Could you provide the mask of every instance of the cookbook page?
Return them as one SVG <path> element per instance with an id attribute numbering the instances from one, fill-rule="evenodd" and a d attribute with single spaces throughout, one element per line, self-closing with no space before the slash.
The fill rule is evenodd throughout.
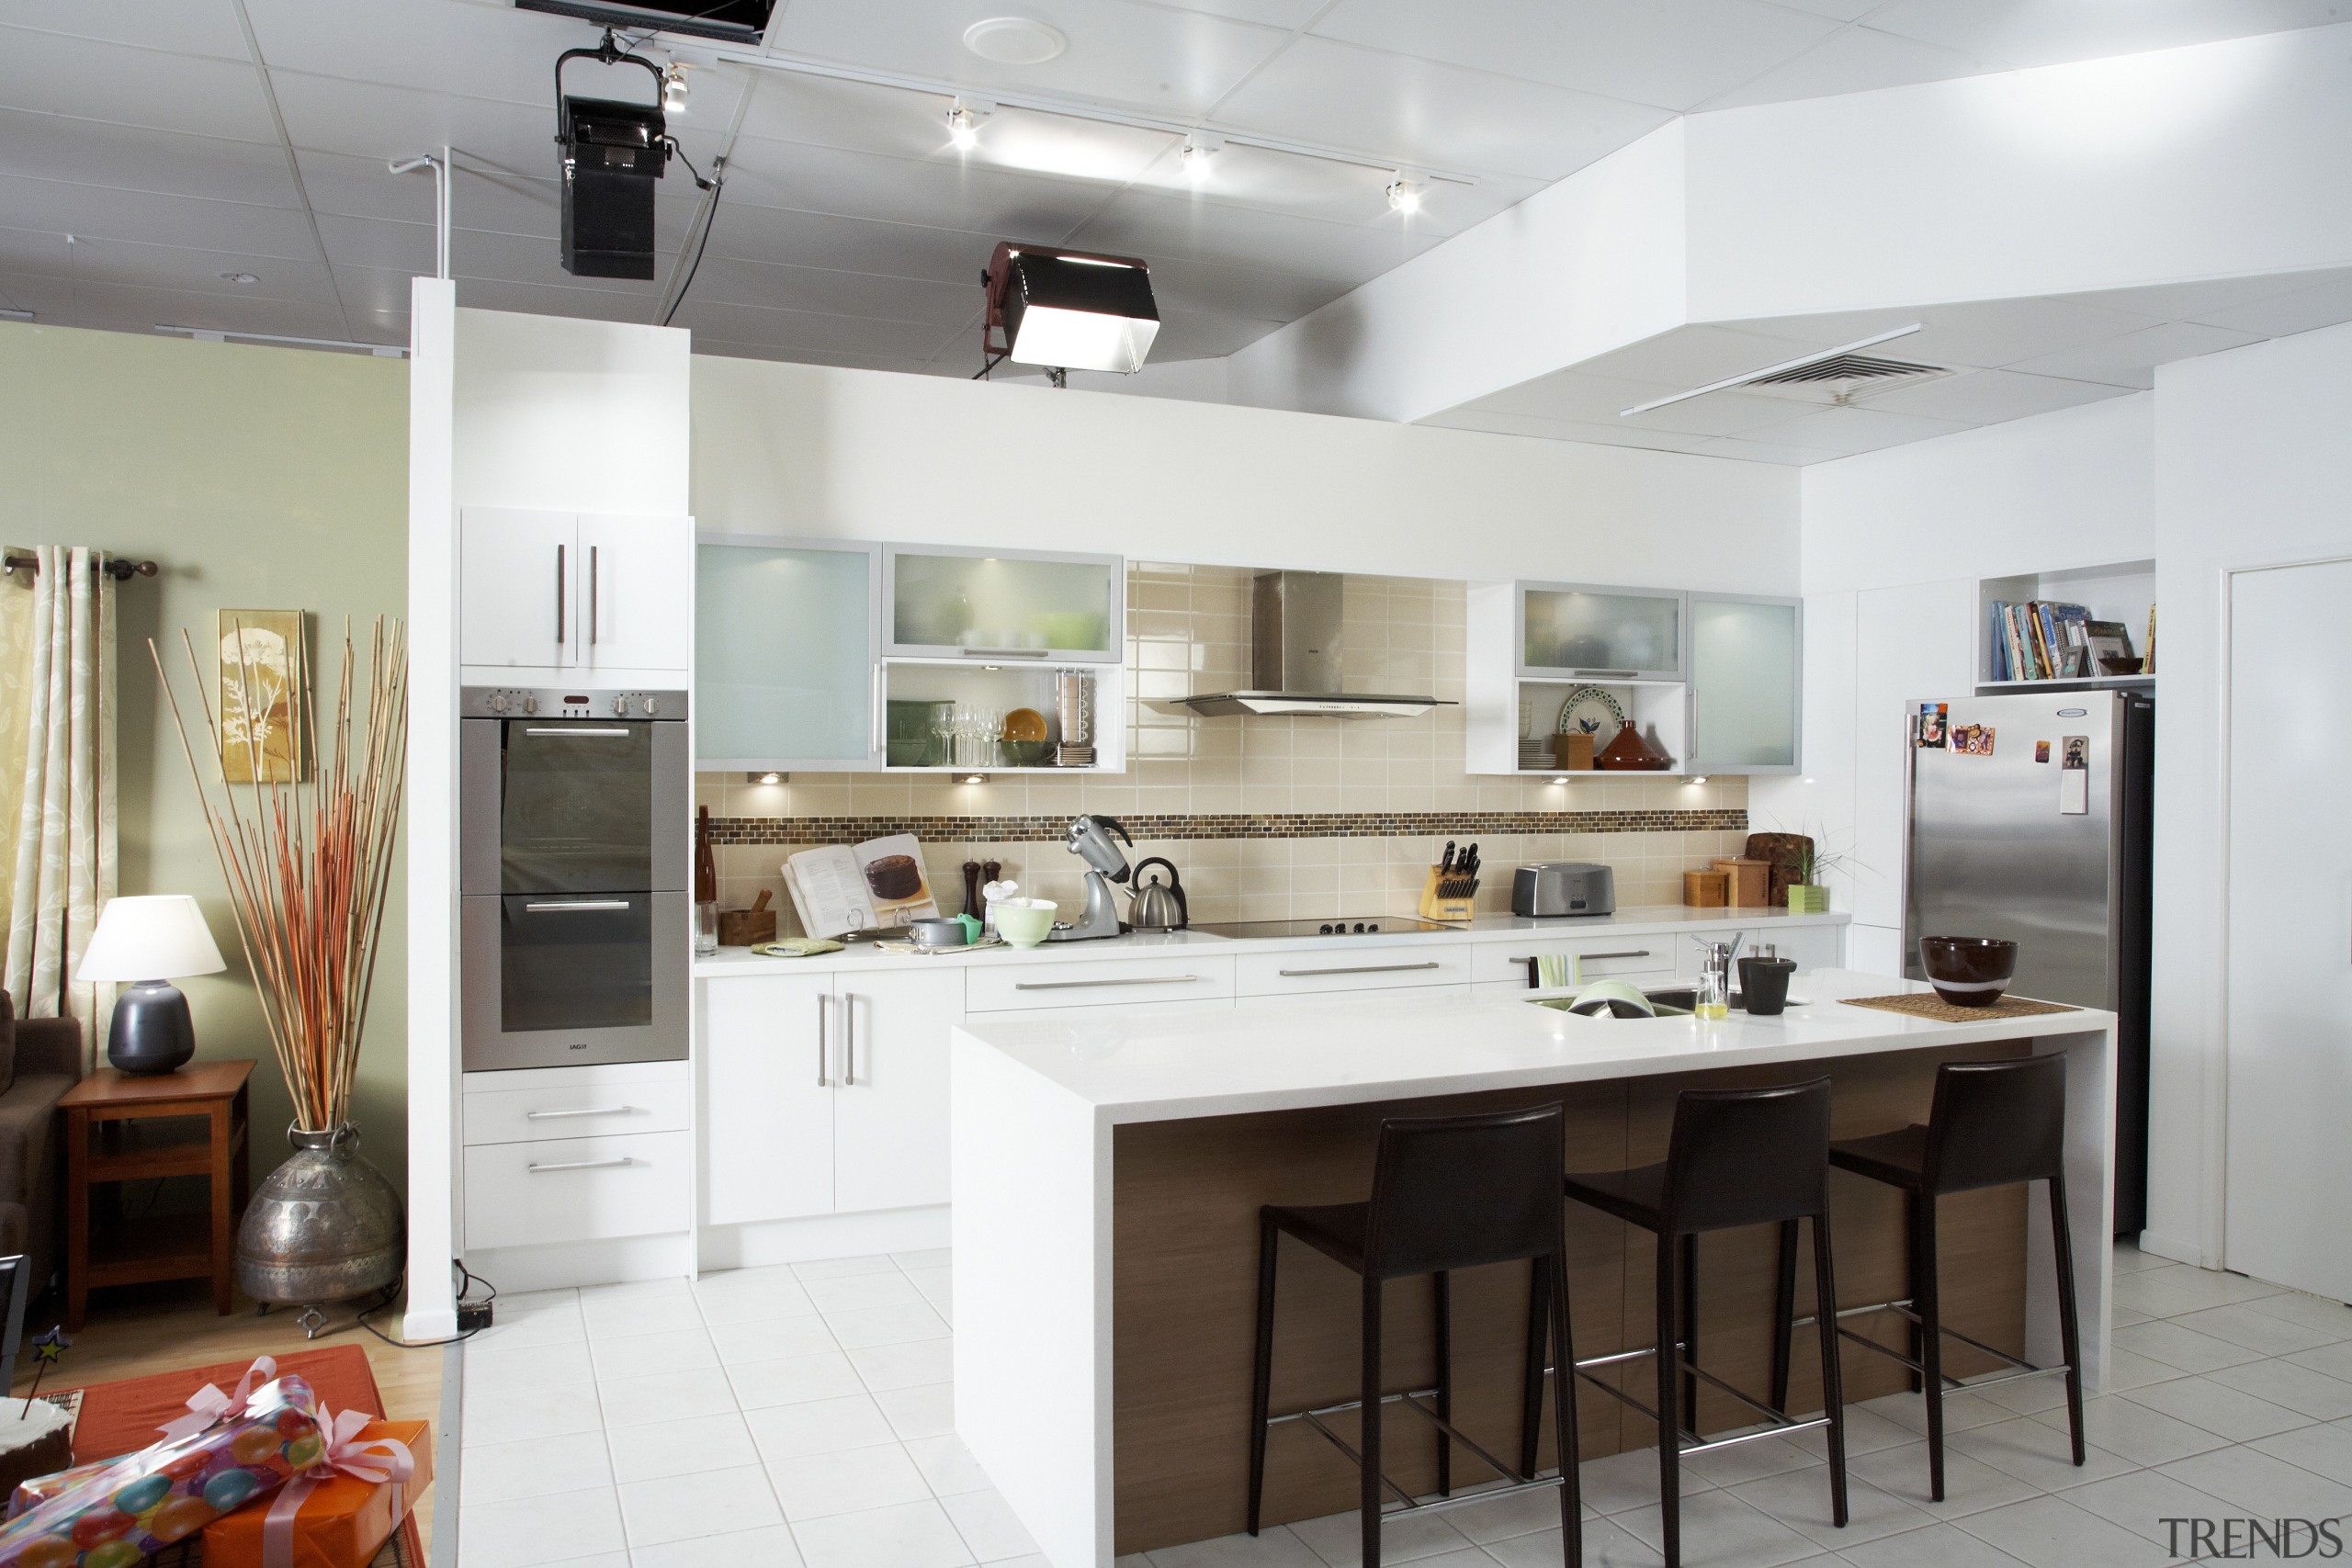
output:
<path id="1" fill-rule="evenodd" d="M 834 938 L 857 931 L 870 929 L 880 923 L 866 890 L 866 883 L 856 852 L 834 845 L 791 855 L 786 864 L 786 880 L 807 936 Z"/>
<path id="2" fill-rule="evenodd" d="M 940 912 L 927 884 L 920 841 L 911 834 L 897 834 L 868 840 L 856 846 L 855 856 L 862 879 L 861 890 L 870 902 L 872 925 L 878 927 L 901 927 L 918 919 L 936 918 Z"/>

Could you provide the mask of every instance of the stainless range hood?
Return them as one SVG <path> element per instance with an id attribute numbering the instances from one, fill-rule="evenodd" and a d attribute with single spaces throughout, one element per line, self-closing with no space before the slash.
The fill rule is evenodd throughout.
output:
<path id="1" fill-rule="evenodd" d="M 1186 697 L 1182 705 L 1205 716 L 1267 715 L 1316 715 L 1339 717 L 1417 716 L 1439 705 L 1455 705 L 1431 696 L 1347 693 L 1343 690 L 1342 577 L 1338 573 L 1280 571 L 1257 576 L 1253 592 L 1253 690 Z"/>

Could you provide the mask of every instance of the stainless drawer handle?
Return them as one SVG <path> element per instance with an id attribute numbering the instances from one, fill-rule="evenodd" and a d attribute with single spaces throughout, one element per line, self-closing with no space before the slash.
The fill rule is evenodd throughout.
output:
<path id="1" fill-rule="evenodd" d="M 1278 971 L 1280 977 L 1299 977 L 1432 970 L 1442 968 L 1442 964 L 1438 960 L 1419 963 L 1335 967 L 1295 970 L 1285 969 Z"/>
<path id="2" fill-rule="evenodd" d="M 626 910 L 633 907 L 628 899 L 590 899 L 535 902 L 529 902 L 525 905 L 526 912 L 562 912 Z"/>
<path id="3" fill-rule="evenodd" d="M 1579 679 L 1610 679 L 1629 680 L 1639 679 L 1640 671 L 1631 670 L 1579 670 L 1572 671 Z"/>
<path id="4" fill-rule="evenodd" d="M 967 658 L 1010 659 L 1046 659 L 1052 650 L 1020 649 L 998 649 L 966 647 L 959 649 L 961 656 Z"/>
<path id="5" fill-rule="evenodd" d="M 548 1120 L 644 1113 L 643 1109 L 626 1104 L 611 1107 L 527 1111 L 526 1120 Z"/>
<path id="6" fill-rule="evenodd" d="M 1152 976 L 1053 982 L 1015 982 L 1013 988 L 1017 991 L 1048 990 L 1192 983 L 1197 983 L 1201 977 L 1192 975 Z"/>
<path id="7" fill-rule="evenodd" d="M 526 727 L 525 733 L 529 736 L 544 737 L 626 738 L 635 733 L 630 728 L 621 727 Z"/>
<path id="8" fill-rule="evenodd" d="M 618 1156 L 609 1159 L 528 1164 L 526 1171 L 532 1174 L 560 1171 L 629 1167 L 639 1163 L 629 1156 Z"/>
<path id="9" fill-rule="evenodd" d="M 1651 950 L 1632 950 L 1628 951 L 1583 953 L 1575 955 L 1579 961 L 1623 959 L 1647 957 L 1652 955 Z"/>

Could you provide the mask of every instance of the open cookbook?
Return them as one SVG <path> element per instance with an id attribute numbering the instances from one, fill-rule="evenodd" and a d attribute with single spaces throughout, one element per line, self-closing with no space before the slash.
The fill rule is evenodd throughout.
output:
<path id="1" fill-rule="evenodd" d="M 915 919 L 936 917 L 940 912 L 928 886 L 919 840 L 911 835 L 897 833 L 847 847 L 831 846 L 789 855 L 783 867 L 783 879 L 806 936 L 833 938 L 854 931 L 904 926 Z"/>

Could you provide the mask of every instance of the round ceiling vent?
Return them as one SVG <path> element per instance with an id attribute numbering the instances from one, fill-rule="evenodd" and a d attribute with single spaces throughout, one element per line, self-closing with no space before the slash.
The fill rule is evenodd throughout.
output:
<path id="1" fill-rule="evenodd" d="M 984 19 L 969 26 L 963 34 L 964 45 L 973 53 L 990 62 L 1013 65 L 1035 65 L 1053 60 L 1064 52 L 1069 43 L 1064 34 L 1046 23 L 1028 17 L 1007 17 Z"/>

